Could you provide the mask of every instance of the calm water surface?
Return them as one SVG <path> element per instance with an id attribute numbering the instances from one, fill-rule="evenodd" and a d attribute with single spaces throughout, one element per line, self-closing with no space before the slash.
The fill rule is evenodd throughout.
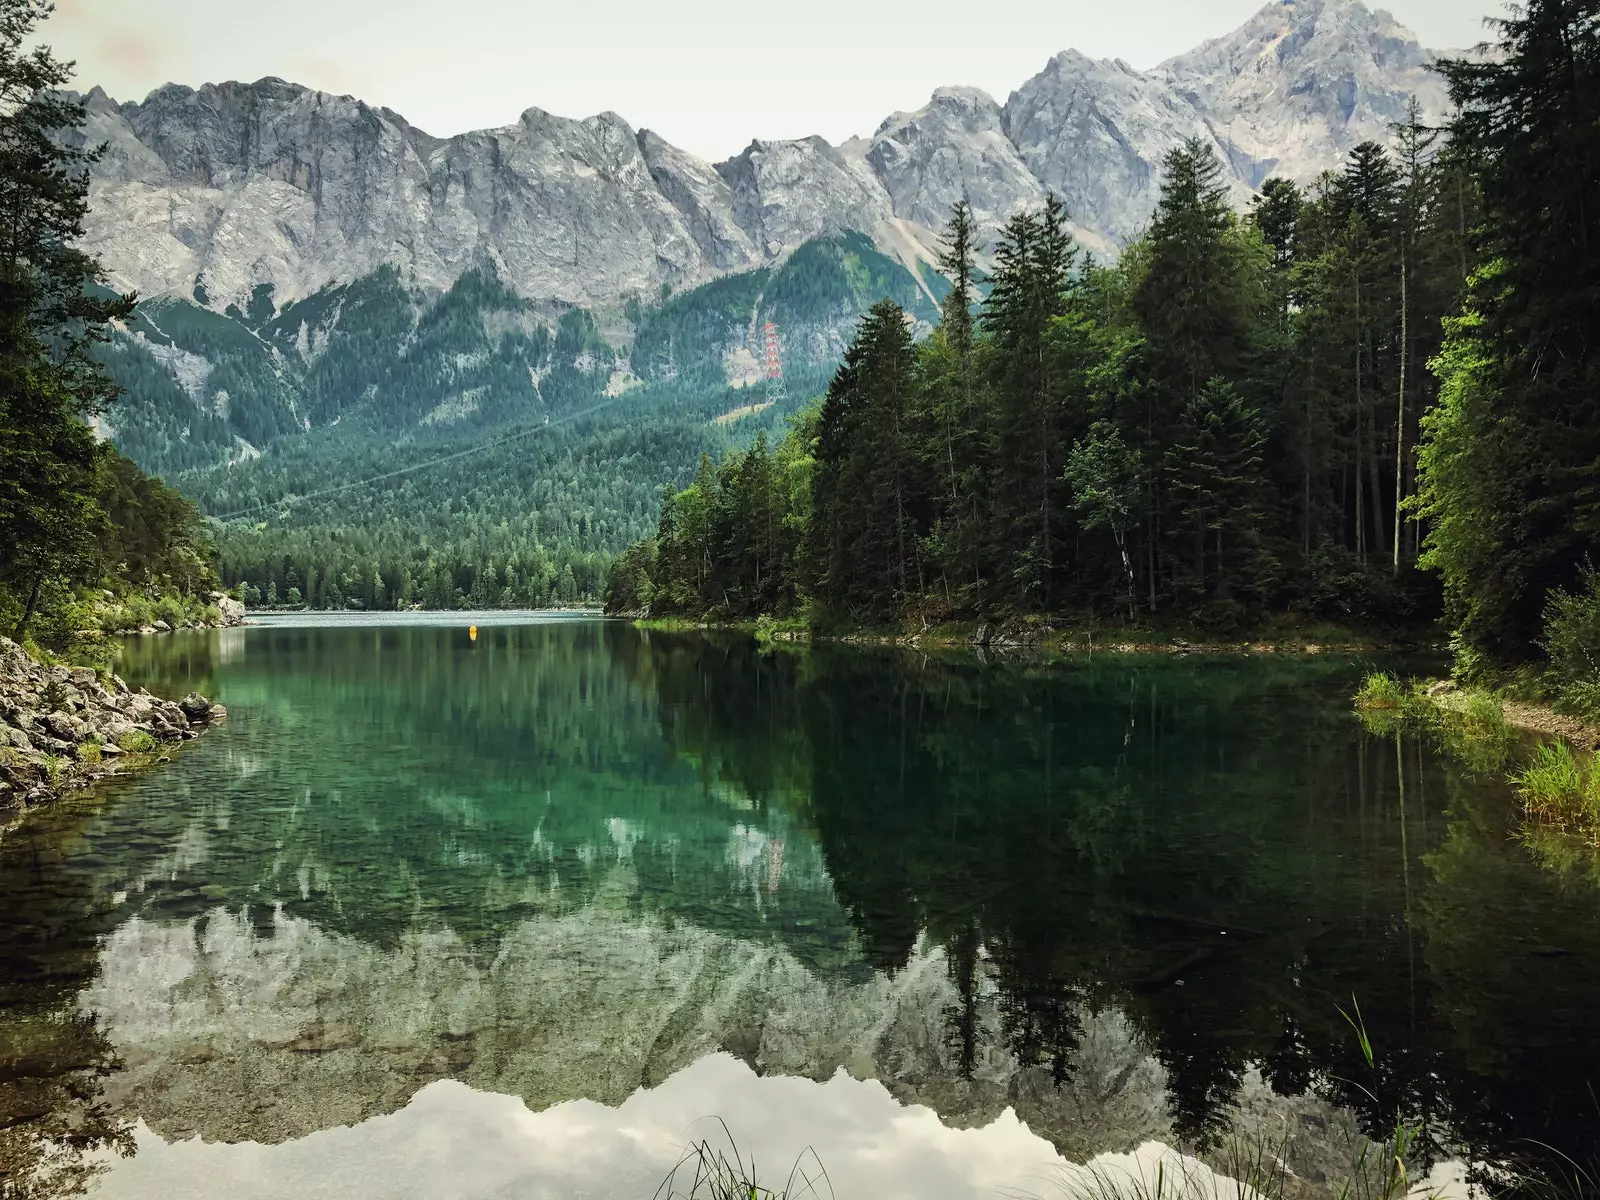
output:
<path id="1" fill-rule="evenodd" d="M 197 688 L 229 705 L 231 718 L 150 777 L 61 805 L 0 842 L 0 1167 L 16 1194 L 132 1196 L 649 1196 L 678 1147 L 718 1115 L 768 1163 L 817 1147 L 840 1195 L 979 1195 L 1040 1182 L 1061 1164 L 1154 1141 L 1201 1148 L 1267 1132 L 1308 1181 L 1335 1175 L 1355 1129 L 1381 1130 L 1398 1112 L 1424 1123 L 1438 1158 L 1501 1159 L 1539 1141 L 1582 1156 L 1600 1144 L 1600 889 L 1581 865 L 1557 871 L 1519 841 L 1509 795 L 1415 741 L 1371 737 L 1348 713 L 1361 661 L 1098 658 L 1048 669 L 837 646 L 763 655 L 746 639 L 648 633 L 597 619 L 481 620 L 475 640 L 456 617 L 429 625 L 359 620 L 183 634 L 129 645 L 122 674 L 167 695 Z M 1356 1002 L 1376 1048 L 1370 1068 L 1341 1012 Z"/>

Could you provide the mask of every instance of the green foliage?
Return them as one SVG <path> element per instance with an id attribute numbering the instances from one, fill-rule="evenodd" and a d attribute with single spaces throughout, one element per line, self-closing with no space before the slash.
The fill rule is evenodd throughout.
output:
<path id="1" fill-rule="evenodd" d="M 118 747 L 129 754 L 145 754 L 152 753 L 158 748 L 159 744 L 155 738 L 147 732 L 140 730 L 131 730 L 122 734 L 117 740 Z"/>
<path id="2" fill-rule="evenodd" d="M 1529 815 L 1535 819 L 1561 827 L 1578 829 L 1600 838 L 1600 774 L 1579 764 L 1571 749 L 1563 742 L 1540 744 L 1532 761 L 1512 777 Z"/>
<path id="3" fill-rule="evenodd" d="M 1218 164 L 1204 145 L 1188 144 L 1169 157 L 1160 208 L 1150 234 L 1111 269 L 1081 262 L 1056 199 L 1005 224 L 977 321 L 970 215 L 955 207 L 940 261 L 954 281 L 932 335 L 915 342 L 907 312 L 886 300 L 863 317 L 814 424 L 782 442 L 778 454 L 807 464 L 808 489 L 732 486 L 765 470 L 763 456 L 704 462 L 693 487 L 668 489 L 650 573 L 652 613 L 739 616 L 810 609 L 818 621 L 876 625 L 1065 614 L 1237 630 L 1284 608 L 1331 619 L 1389 624 L 1429 618 L 1433 607 L 1406 554 L 1376 554 L 1379 533 L 1405 503 L 1404 453 L 1377 450 L 1389 383 L 1408 359 L 1397 347 L 1412 315 L 1399 286 L 1369 287 L 1358 326 L 1343 326 L 1343 267 L 1358 242 L 1374 281 L 1401 258 L 1394 239 L 1422 240 L 1415 226 L 1435 199 L 1433 177 L 1406 177 L 1377 146 L 1362 146 L 1346 171 L 1313 197 L 1280 180 L 1247 222 L 1229 211 Z M 1354 376 L 1311 396 L 1283 367 L 1303 351 L 1362 363 Z M 781 564 L 774 602 L 753 587 L 747 543 L 758 528 L 794 531 L 767 559 Z M 614 579 L 618 605 L 639 599 L 643 548 Z"/>
<path id="4" fill-rule="evenodd" d="M 1575 593 L 1559 590 L 1553 593 L 1545 610 L 1542 646 L 1549 660 L 1549 671 L 1557 694 L 1556 707 L 1592 721 L 1600 720 L 1600 574 L 1586 568 L 1582 576 L 1581 589 Z"/>
<path id="5" fill-rule="evenodd" d="M 1600 313 L 1593 302 L 1600 264 L 1600 146 L 1590 134 L 1600 114 L 1600 9 L 1593 0 L 1533 0 L 1501 21 L 1498 54 L 1442 64 L 1458 113 L 1450 129 L 1452 152 L 1475 173 L 1483 207 L 1473 235 L 1479 261 L 1491 265 L 1472 282 L 1470 316 L 1451 327 L 1451 339 L 1436 368 L 1448 393 L 1430 428 L 1423 458 L 1425 514 L 1432 519 L 1429 560 L 1443 574 L 1452 617 L 1465 643 L 1497 662 L 1515 664 L 1537 658 L 1543 616 L 1552 593 L 1578 590 L 1586 556 L 1600 529 Z"/>
<path id="6" fill-rule="evenodd" d="M 1407 701 L 1406 691 L 1398 678 L 1391 673 L 1372 673 L 1367 676 L 1355 697 L 1355 704 L 1358 709 L 1375 710 L 1401 710 Z"/>
<path id="7" fill-rule="evenodd" d="M 88 170 L 98 152 L 77 148 L 86 110 L 62 90 L 71 72 L 44 47 L 27 49 L 35 28 L 51 9 L 39 0 L 0 0 L 0 227 L 6 231 L 0 242 L 0 591 L 10 596 L 17 636 L 24 636 L 44 593 L 93 575 L 95 528 L 101 516 L 94 492 L 98 447 L 87 422 L 115 397 L 115 388 L 94 357 L 112 321 L 129 315 L 134 300 L 105 292 L 98 263 L 77 248 L 87 210 Z"/>
<path id="8" fill-rule="evenodd" d="M 8 231 L 0 246 L 0 622 L 14 636 L 48 652 L 89 659 L 102 654 L 94 598 L 102 588 L 118 593 L 191 593 L 212 585 L 211 552 L 192 504 L 96 438 L 91 426 L 118 397 L 117 370 L 107 370 L 113 322 L 149 323 L 135 314 L 134 299 L 107 290 L 97 261 L 76 249 L 87 209 L 89 168 L 100 152 L 83 148 L 84 106 L 60 90 L 71 74 L 45 47 L 22 50 L 50 6 L 31 0 L 0 0 L 0 224 Z M 123 366 L 137 373 L 154 362 L 139 343 L 123 341 Z M 155 402 L 172 407 L 174 396 L 162 391 Z"/>

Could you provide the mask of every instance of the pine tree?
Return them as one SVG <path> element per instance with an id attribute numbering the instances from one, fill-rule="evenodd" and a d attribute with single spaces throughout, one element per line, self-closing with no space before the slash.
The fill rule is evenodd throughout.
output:
<path id="1" fill-rule="evenodd" d="M 904 310 L 887 299 L 873 306 L 865 316 L 823 403 L 820 419 L 814 501 L 818 533 L 816 595 L 831 609 L 863 619 L 881 620 L 900 612 L 924 587 L 920 546 L 925 527 L 925 496 L 915 433 L 915 353 Z"/>
<path id="2" fill-rule="evenodd" d="M 992 430 L 991 546 L 996 560 L 991 570 L 999 599 L 1023 608 L 1049 608 L 1057 566 L 1055 515 L 1060 511 L 1058 483 L 1065 450 L 1061 426 L 1064 382 L 1050 336 L 1052 323 L 1067 312 L 1069 281 L 1077 258 L 1064 207 L 1052 194 L 1039 212 L 1024 211 L 1013 216 L 1003 230 L 983 317 L 983 328 L 990 342 L 989 373 L 993 395 Z"/>
<path id="3" fill-rule="evenodd" d="M 1426 558 L 1444 577 L 1451 615 L 1466 646 L 1501 662 L 1519 662 L 1536 656 L 1546 601 L 1554 590 L 1579 591 L 1584 563 L 1600 536 L 1600 141 L 1600 0 L 1532 0 L 1501 23 L 1501 53 L 1490 59 L 1444 63 L 1443 70 L 1460 113 L 1451 126 L 1452 151 L 1476 163 L 1481 179 L 1483 215 L 1476 234 L 1477 250 L 1488 267 L 1472 291 L 1473 318 L 1456 327 L 1454 345 L 1445 359 L 1446 395 L 1422 458 L 1424 513 L 1433 519 Z M 1472 519 L 1486 505 L 1494 516 L 1487 522 Z"/>
<path id="4" fill-rule="evenodd" d="M 95 564 L 94 537 L 102 513 L 95 496 L 96 441 L 86 421 L 115 399 L 118 391 L 93 354 L 106 337 L 109 322 L 132 314 L 133 296 L 105 298 L 100 265 L 78 248 L 88 201 L 88 169 L 98 154 L 72 145 L 86 118 L 83 105 L 60 91 L 70 78 L 69 67 L 55 59 L 47 47 L 24 48 L 51 6 L 43 0 L 0 0 L 0 587 L 11 589 L 19 610 L 15 634 L 22 637 L 48 588 L 87 578 Z"/>
<path id="5" fill-rule="evenodd" d="M 1186 407 L 1177 439 L 1167 452 L 1164 468 L 1167 494 L 1171 499 L 1175 520 L 1174 534 L 1192 545 L 1193 557 L 1186 584 L 1198 596 L 1214 595 L 1226 599 L 1242 565 L 1245 542 L 1256 530 L 1264 497 L 1266 432 L 1259 412 L 1248 405 L 1235 387 L 1220 379 L 1212 379 Z"/>

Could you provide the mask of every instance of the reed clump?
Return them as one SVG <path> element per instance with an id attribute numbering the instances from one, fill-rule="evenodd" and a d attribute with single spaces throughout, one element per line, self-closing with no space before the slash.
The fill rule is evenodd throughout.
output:
<path id="1" fill-rule="evenodd" d="M 1375 672 L 1367 675 L 1353 700 L 1357 710 L 1399 712 L 1406 708 L 1408 697 L 1405 687 L 1395 675 L 1384 672 Z"/>
<path id="2" fill-rule="evenodd" d="M 1568 745 L 1563 742 L 1541 744 L 1530 762 L 1513 776 L 1513 782 L 1530 817 L 1555 826 L 1583 832 L 1589 841 L 1600 843 L 1600 774 L 1593 765 L 1581 763 Z"/>

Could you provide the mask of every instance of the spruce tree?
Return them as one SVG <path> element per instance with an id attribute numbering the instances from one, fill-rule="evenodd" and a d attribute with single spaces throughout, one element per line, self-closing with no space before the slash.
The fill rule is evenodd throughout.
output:
<path id="1" fill-rule="evenodd" d="M 1451 615 L 1468 648 L 1512 664 L 1538 655 L 1542 614 L 1553 591 L 1579 591 L 1582 571 L 1600 536 L 1600 138 L 1600 0 L 1533 0 L 1500 23 L 1502 52 L 1491 58 L 1442 64 L 1459 113 L 1449 130 L 1454 150 L 1478 165 L 1483 213 L 1475 237 L 1486 270 L 1471 293 L 1474 317 L 1458 326 L 1446 366 L 1445 410 L 1433 424 L 1423 460 L 1425 511 L 1433 520 L 1426 559 L 1443 574 Z M 1471 518 L 1483 503 L 1493 507 L 1494 521 Z"/>
<path id="2" fill-rule="evenodd" d="M 71 72 L 44 47 L 26 48 L 38 23 L 51 11 L 45 0 L 0 0 L 0 588 L 10 589 L 18 614 L 15 635 L 23 636 L 47 589 L 88 577 L 94 565 L 94 535 L 103 515 L 95 494 L 96 442 L 87 421 L 118 396 L 116 388 L 93 354 L 107 337 L 109 322 L 132 314 L 133 296 L 108 296 L 98 262 L 77 248 L 88 203 L 88 170 L 99 151 L 74 147 L 86 117 L 82 104 L 60 92 Z"/>
<path id="3" fill-rule="evenodd" d="M 997 585 L 997 599 L 1023 608 L 1049 608 L 1057 565 L 1055 517 L 1061 508 L 1059 486 L 1065 447 L 1060 424 L 1064 382 L 1050 338 L 1051 324 L 1066 312 L 1068 284 L 1077 258 L 1064 207 L 1052 194 L 1039 212 L 1019 212 L 1004 226 L 983 317 L 983 329 L 991 345 L 989 372 L 992 391 L 992 454 L 991 545 L 995 558 L 990 572 Z"/>

